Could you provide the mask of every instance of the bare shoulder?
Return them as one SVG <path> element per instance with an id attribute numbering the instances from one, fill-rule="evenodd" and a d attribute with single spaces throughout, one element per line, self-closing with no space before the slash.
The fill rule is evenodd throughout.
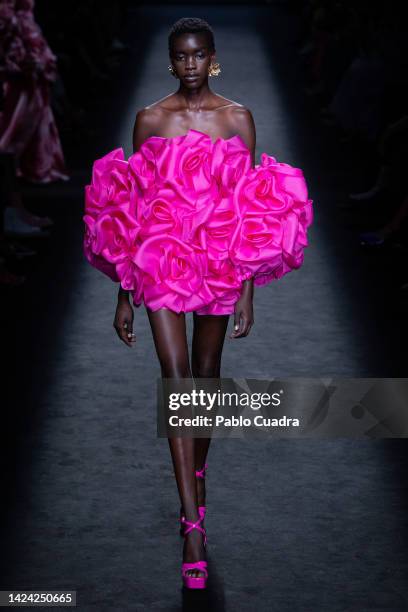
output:
<path id="1" fill-rule="evenodd" d="M 227 108 L 225 112 L 228 112 L 228 124 L 232 135 L 238 134 L 244 141 L 250 150 L 254 161 L 255 157 L 256 139 L 256 128 L 252 113 L 248 108 L 243 105 L 239 104 Z"/>
<path id="2" fill-rule="evenodd" d="M 229 121 L 232 128 L 234 130 L 239 134 L 243 136 L 245 134 L 255 136 L 255 125 L 252 113 L 250 109 L 241 104 L 237 104 L 228 108 Z"/>
<path id="3" fill-rule="evenodd" d="M 138 110 L 136 113 L 133 135 L 133 145 L 134 151 L 138 150 L 140 146 L 146 139 L 160 131 L 160 127 L 164 122 L 171 107 L 173 93 L 153 103 Z"/>
<path id="4" fill-rule="evenodd" d="M 214 109 L 224 113 L 224 120 L 228 125 L 232 133 L 241 135 L 246 140 L 256 140 L 255 125 L 251 111 L 244 105 L 233 100 L 231 100 L 221 96 L 217 96 L 217 101 L 219 105 Z"/>

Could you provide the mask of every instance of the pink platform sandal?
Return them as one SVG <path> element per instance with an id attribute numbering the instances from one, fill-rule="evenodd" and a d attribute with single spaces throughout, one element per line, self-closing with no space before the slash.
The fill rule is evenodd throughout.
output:
<path id="1" fill-rule="evenodd" d="M 183 585 L 189 589 L 205 589 L 208 577 L 207 562 L 206 560 L 200 560 L 196 562 L 183 562 L 181 570 Z M 206 546 L 206 529 L 200 525 L 204 517 L 200 516 L 196 522 L 188 521 L 184 516 L 184 536 L 185 538 L 192 529 L 197 529 L 204 535 L 204 546 Z M 196 569 L 204 573 L 204 575 L 197 577 L 186 574 L 187 570 Z"/>
<path id="2" fill-rule="evenodd" d="M 206 462 L 201 470 L 196 470 L 195 474 L 196 478 L 200 478 L 205 479 L 206 473 L 206 469 L 208 468 L 208 464 Z M 184 536 L 184 531 L 185 515 L 180 510 L 180 521 L 181 525 L 180 530 L 180 536 Z M 199 506 L 198 509 L 199 516 L 204 520 L 206 512 L 206 507 L 205 505 L 203 506 Z"/>

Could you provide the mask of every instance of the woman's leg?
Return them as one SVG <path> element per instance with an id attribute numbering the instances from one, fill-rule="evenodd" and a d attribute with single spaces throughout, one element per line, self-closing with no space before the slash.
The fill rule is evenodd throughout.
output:
<path id="1" fill-rule="evenodd" d="M 163 309 L 154 312 L 146 308 L 161 369 L 162 378 L 192 378 L 189 361 L 188 348 L 186 333 L 185 314 Z M 195 438 L 168 438 L 178 490 L 187 521 L 195 522 L 199 520 L 195 471 Z M 205 550 L 203 544 L 203 537 L 200 531 L 192 528 L 184 542 L 183 558 L 185 562 L 194 562 L 200 560 L 205 560 Z M 191 570 L 187 573 L 193 576 L 200 576 L 204 573 L 199 570 Z"/>
<path id="2" fill-rule="evenodd" d="M 224 342 L 229 320 L 229 315 L 197 315 L 194 311 L 194 327 L 192 345 L 192 373 L 194 378 L 219 378 L 221 370 L 221 359 Z M 211 439 L 212 438 L 195 438 L 195 470 L 201 469 L 205 463 Z M 202 478 L 197 478 L 197 485 L 198 505 L 201 506 L 205 505 L 205 482 Z"/>

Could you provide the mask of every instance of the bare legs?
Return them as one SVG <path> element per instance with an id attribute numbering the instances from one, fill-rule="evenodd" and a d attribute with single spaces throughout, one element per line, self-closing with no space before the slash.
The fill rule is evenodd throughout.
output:
<path id="1" fill-rule="evenodd" d="M 194 314 L 194 325 L 192 355 L 192 368 L 190 368 L 186 329 L 185 314 L 163 309 L 154 312 L 146 308 L 161 369 L 162 378 L 220 377 L 221 356 L 229 315 L 215 316 L 201 316 Z M 169 444 L 180 499 L 187 521 L 198 521 L 198 505 L 204 505 L 205 494 L 204 481 L 195 478 L 195 470 L 203 468 L 211 438 L 168 438 Z M 183 557 L 185 562 L 193 562 L 206 559 L 202 533 L 193 528 L 185 539 Z M 189 570 L 192 576 L 202 576 L 201 570 Z"/>
<path id="2" fill-rule="evenodd" d="M 229 315 L 215 316 L 198 315 L 193 312 L 194 322 L 192 345 L 192 372 L 194 378 L 220 378 L 222 352 L 229 319 Z M 195 438 L 195 470 L 201 469 L 204 466 L 209 448 L 211 438 Z M 205 479 L 197 478 L 197 485 L 198 505 L 201 506 L 205 505 Z"/>

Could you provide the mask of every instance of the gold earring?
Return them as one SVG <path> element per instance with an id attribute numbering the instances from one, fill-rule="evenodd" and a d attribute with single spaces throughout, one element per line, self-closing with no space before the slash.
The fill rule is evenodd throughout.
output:
<path id="1" fill-rule="evenodd" d="M 172 75 L 176 78 L 178 78 L 176 73 L 172 65 L 170 64 L 169 63 L 168 69 Z"/>
<path id="2" fill-rule="evenodd" d="M 208 75 L 211 76 L 217 76 L 219 75 L 221 71 L 220 66 L 218 62 L 212 62 L 209 67 L 208 71 Z"/>

